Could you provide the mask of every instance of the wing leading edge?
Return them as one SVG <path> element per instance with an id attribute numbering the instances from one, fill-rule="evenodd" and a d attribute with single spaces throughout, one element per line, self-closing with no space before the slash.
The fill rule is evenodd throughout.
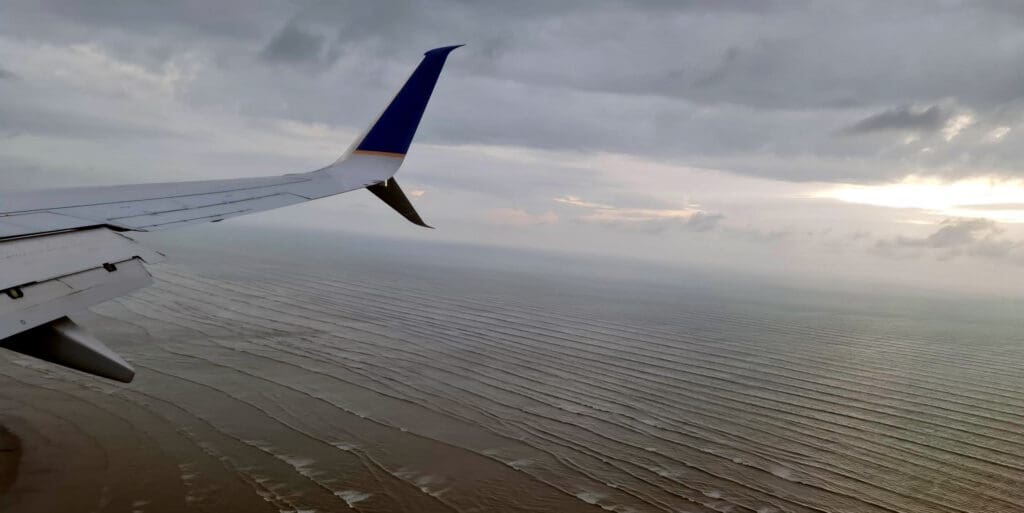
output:
<path id="1" fill-rule="evenodd" d="M 316 171 L 272 177 L 58 189 L 0 194 L 0 346 L 90 373 L 127 382 L 135 375 L 129 364 L 69 320 L 66 316 L 150 284 L 151 278 L 142 264 L 159 260 L 159 256 L 115 232 L 132 231 L 155 231 L 226 219 L 366 188 L 412 223 L 427 227 L 393 178 L 403 162 L 449 53 L 460 45 L 428 50 L 416 69 L 370 128 L 336 162 Z"/>

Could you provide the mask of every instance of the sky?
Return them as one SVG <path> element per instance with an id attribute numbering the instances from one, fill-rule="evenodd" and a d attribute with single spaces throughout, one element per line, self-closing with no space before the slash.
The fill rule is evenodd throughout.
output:
<path id="1" fill-rule="evenodd" d="M 418 229 L 361 192 L 230 221 L 219 226 L 311 227 L 320 231 L 382 235 L 409 240 L 447 241 L 595 256 L 624 257 L 687 269 L 759 274 L 802 283 L 926 289 L 946 293 L 1017 295 L 1024 269 L 1024 4 L 1014 1 L 628 1 L 597 0 L 549 2 L 389 1 L 95 0 L 1 0 L 0 5 L 0 169 L 3 189 L 226 178 L 313 170 L 333 161 L 376 116 L 429 48 L 465 42 L 450 58 L 398 179 L 433 230 Z"/>

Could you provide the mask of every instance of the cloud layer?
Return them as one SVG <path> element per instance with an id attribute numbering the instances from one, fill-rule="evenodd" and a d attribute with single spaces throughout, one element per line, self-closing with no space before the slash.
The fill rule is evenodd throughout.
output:
<path id="1" fill-rule="evenodd" d="M 0 25 L 4 35 L 27 46 L 88 44 L 118 60 L 152 71 L 189 60 L 198 70 L 181 99 L 196 106 L 231 105 L 249 114 L 359 127 L 389 95 L 385 86 L 401 79 L 419 51 L 442 44 L 468 42 L 449 88 L 422 135 L 425 140 L 442 143 L 508 144 L 571 151 L 611 151 L 663 158 L 781 179 L 862 182 L 899 177 L 913 168 L 966 177 L 978 165 L 1014 175 L 1021 152 L 1014 129 L 1021 119 L 1019 81 L 1024 43 L 1018 36 L 1019 11 L 991 2 L 861 2 L 857 3 L 747 2 L 523 2 L 500 6 L 440 0 L 414 3 L 340 1 L 254 6 L 236 1 L 155 3 L 89 2 L 12 0 Z M 975 113 L 975 131 L 947 141 L 925 137 L 911 145 L 897 133 L 869 141 L 836 139 L 838 129 L 858 133 L 905 130 L 933 133 L 945 126 L 956 110 Z M 957 168 L 946 166 L 952 155 L 959 159 Z M 996 129 L 1004 131 L 995 141 L 988 135 Z M 17 75 L 16 62 L 4 68 Z"/>
<path id="2" fill-rule="evenodd" d="M 909 107 L 902 107 L 886 110 L 863 119 L 844 130 L 853 134 L 895 130 L 899 131 L 928 132 L 934 132 L 942 128 L 951 116 L 938 106 L 934 105 L 922 110 L 913 109 Z"/>
<path id="3" fill-rule="evenodd" d="M 1013 254 L 1021 237 L 1015 219 L 1024 220 L 1014 184 L 1024 177 L 1021 90 L 1024 10 L 1010 2 L 912 0 L 905 2 L 594 1 L 487 3 L 440 0 L 421 2 L 304 1 L 256 5 L 238 0 L 159 2 L 9 0 L 0 19 L 0 155 L 8 188 L 239 176 L 309 170 L 330 161 L 374 118 L 426 49 L 446 44 L 469 43 L 450 59 L 402 176 L 424 216 L 445 227 L 440 237 L 587 252 L 656 255 L 671 261 L 787 269 L 799 253 L 811 268 L 900 273 L 891 258 L 927 260 L 940 253 L 958 261 Z M 381 212 L 369 197 L 258 218 L 257 222 L 300 223 L 324 209 L 339 227 L 421 236 Z M 953 186 L 980 181 L 996 185 L 976 194 Z M 934 184 L 905 195 L 909 175 Z"/>

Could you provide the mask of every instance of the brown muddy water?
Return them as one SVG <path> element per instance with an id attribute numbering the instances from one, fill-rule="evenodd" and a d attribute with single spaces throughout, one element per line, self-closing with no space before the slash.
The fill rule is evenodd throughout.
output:
<path id="1" fill-rule="evenodd" d="M 395 268 L 367 261 L 334 270 L 211 258 L 210 265 L 171 263 L 155 267 L 156 286 L 99 307 L 80 321 L 132 361 L 139 375 L 131 385 L 114 384 L 9 353 L 0 354 L 0 423 L 15 436 L 0 436 L 0 512 L 225 512 L 402 511 L 413 512 L 617 511 L 622 512 L 1018 512 L 1024 508 L 1024 344 L 1010 332 L 995 335 L 890 315 L 865 313 L 828 315 L 810 309 L 738 307 L 691 290 L 660 300 L 622 284 L 580 286 L 430 266 Z"/>

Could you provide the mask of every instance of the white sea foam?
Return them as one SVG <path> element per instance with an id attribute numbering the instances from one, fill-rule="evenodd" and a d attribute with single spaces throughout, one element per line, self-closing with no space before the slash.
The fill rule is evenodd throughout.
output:
<path id="1" fill-rule="evenodd" d="M 335 491 L 336 496 L 342 498 L 347 504 L 351 508 L 357 503 L 365 500 L 372 495 L 369 493 L 352 490 Z"/>
<path id="2" fill-rule="evenodd" d="M 791 481 L 796 480 L 792 470 L 786 467 L 780 466 L 773 466 L 770 470 L 771 473 L 777 477 Z"/>
<path id="3" fill-rule="evenodd" d="M 585 502 L 589 504 L 597 504 L 598 502 L 606 497 L 606 495 L 595 492 L 589 491 L 581 491 L 576 494 L 576 497 Z"/>

